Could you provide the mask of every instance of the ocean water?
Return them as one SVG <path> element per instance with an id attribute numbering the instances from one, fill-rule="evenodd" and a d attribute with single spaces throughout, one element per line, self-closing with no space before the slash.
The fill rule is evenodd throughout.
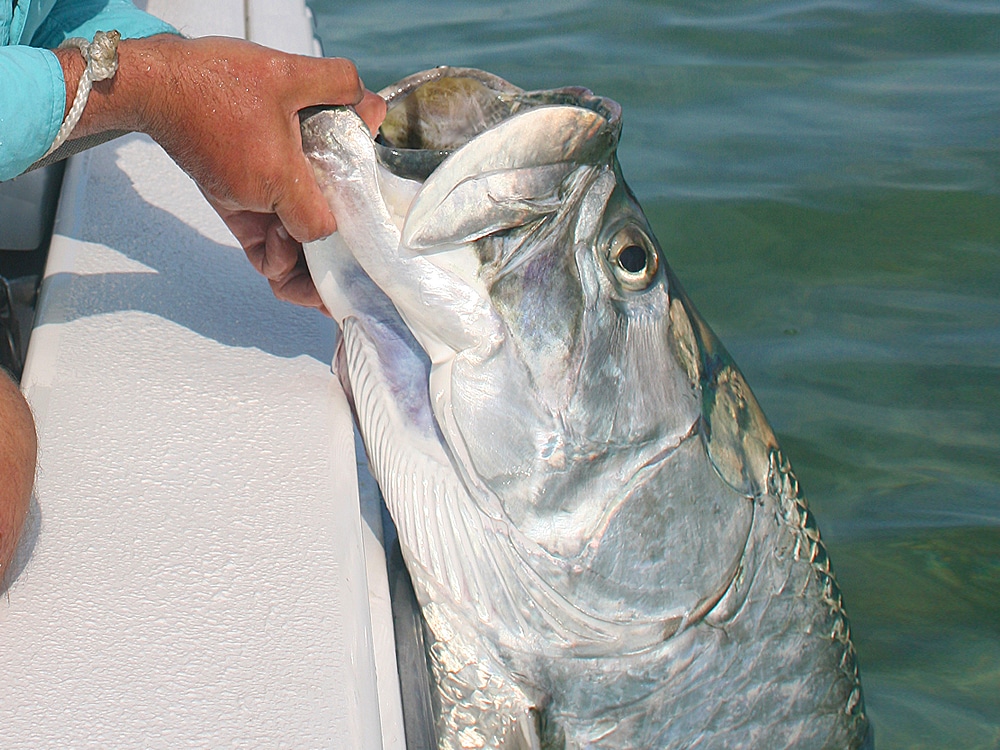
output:
<path id="1" fill-rule="evenodd" d="M 580 84 L 622 103 L 625 125 L 619 154 L 625 175 L 649 217 L 668 259 L 704 316 L 734 355 L 781 439 L 820 522 L 850 613 L 878 748 L 1000 748 L 1000 4 L 995 0 L 816 0 L 811 2 L 608 0 L 368 2 L 311 1 L 326 54 L 354 58 L 368 87 L 376 90 L 411 73 L 443 63 L 484 68 L 528 89 Z"/>

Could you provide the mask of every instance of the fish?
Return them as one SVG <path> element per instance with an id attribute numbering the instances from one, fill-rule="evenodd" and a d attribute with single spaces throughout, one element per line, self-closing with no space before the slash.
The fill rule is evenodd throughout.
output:
<path id="1" fill-rule="evenodd" d="M 389 111 L 375 138 L 349 107 L 302 112 L 302 146 L 338 224 L 335 235 L 304 247 L 310 273 L 341 334 L 333 366 L 350 401 L 372 470 L 394 523 L 424 621 L 436 738 L 443 748 L 871 748 L 874 743 L 844 601 L 815 519 L 788 460 L 743 376 L 681 287 L 618 163 L 622 107 L 579 86 L 528 92 L 486 71 L 441 66 L 415 74 L 381 91 Z"/>

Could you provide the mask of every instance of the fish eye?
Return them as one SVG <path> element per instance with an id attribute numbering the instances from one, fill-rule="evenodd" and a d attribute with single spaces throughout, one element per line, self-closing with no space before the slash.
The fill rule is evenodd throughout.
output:
<path id="1" fill-rule="evenodd" d="M 624 227 L 614 234 L 608 248 L 608 260 L 611 271 L 622 286 L 629 291 L 638 291 L 649 287 L 658 269 L 658 260 L 656 252 L 648 238 L 636 227 Z"/>
<path id="2" fill-rule="evenodd" d="M 646 253 L 645 249 L 637 245 L 629 245 L 620 251 L 617 261 L 619 266 L 625 271 L 632 274 L 636 274 L 640 273 L 645 269 L 647 262 Z"/>

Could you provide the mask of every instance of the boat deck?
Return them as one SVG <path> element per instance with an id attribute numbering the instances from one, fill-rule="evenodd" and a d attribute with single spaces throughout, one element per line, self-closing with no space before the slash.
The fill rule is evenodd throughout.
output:
<path id="1" fill-rule="evenodd" d="M 4 749 L 186 747 L 403 748 L 404 740 L 379 508 L 371 490 L 359 492 L 357 455 L 349 408 L 329 365 L 334 345 L 334 325 L 318 314 L 278 302 L 190 179 L 150 139 L 136 134 L 74 157 L 68 163 L 22 380 L 39 432 L 39 468 L 28 526 L 0 607 L 0 717 Z M 192 36 L 222 33 L 305 54 L 317 53 L 310 18 L 301 0 L 149 0 L 147 9 Z"/>

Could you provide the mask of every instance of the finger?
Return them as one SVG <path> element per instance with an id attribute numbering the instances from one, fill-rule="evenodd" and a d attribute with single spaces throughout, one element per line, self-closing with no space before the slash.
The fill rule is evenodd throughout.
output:
<path id="1" fill-rule="evenodd" d="M 312 241 L 326 237 L 336 231 L 336 222 L 332 213 L 316 182 L 311 171 L 303 155 L 300 165 L 293 169 L 286 183 L 285 191 L 275 203 L 275 211 L 290 236 L 301 243 Z"/>
<path id="2" fill-rule="evenodd" d="M 266 251 L 265 244 L 263 241 L 250 244 L 243 244 L 244 251 L 250 263 L 261 275 L 265 275 L 263 269 L 266 256 Z"/>
<path id="3" fill-rule="evenodd" d="M 276 215 L 243 211 L 228 217 L 227 223 L 241 244 L 250 262 L 259 273 L 269 279 L 279 279 L 291 272 L 303 257 L 302 245 L 291 237 Z"/>
<path id="4" fill-rule="evenodd" d="M 252 244 L 263 243 L 269 223 L 273 219 L 273 215 L 249 211 L 238 208 L 228 201 L 222 200 L 205 190 L 203 186 L 198 185 L 203 195 L 244 248 Z"/>
<path id="5" fill-rule="evenodd" d="M 276 298 L 301 306 L 320 309 L 326 311 L 325 307 L 306 267 L 303 263 L 283 278 L 278 280 L 271 280 L 269 283 Z"/>
<path id="6" fill-rule="evenodd" d="M 270 237 L 281 224 L 275 215 L 248 211 L 220 212 L 225 222 L 244 250 L 250 262 L 258 272 L 265 276 L 276 276 L 286 272 L 295 261 L 283 261 L 284 268 L 276 268 L 275 260 L 281 257 L 279 248 L 273 247 L 276 243 L 275 238 Z"/>
<path id="7" fill-rule="evenodd" d="M 265 275 L 265 268 L 267 257 L 267 239 L 268 231 L 273 223 L 279 223 L 274 215 L 248 211 L 233 211 L 221 207 L 210 198 L 211 203 L 245 252 L 249 261 L 260 274 Z"/>
<path id="8" fill-rule="evenodd" d="M 315 105 L 354 105 L 361 101 L 364 94 L 364 88 L 353 62 L 343 58 L 322 58 L 300 57 L 296 59 L 297 86 L 294 92 L 295 98 L 292 103 L 296 110 Z"/>
<path id="9" fill-rule="evenodd" d="M 291 272 L 303 257 L 303 250 L 301 244 L 290 236 L 278 217 L 271 216 L 272 222 L 266 233 L 265 250 L 265 256 L 261 271 L 265 277 L 271 280 L 283 278 Z"/>
<path id="10" fill-rule="evenodd" d="M 370 131 L 374 135 L 380 126 L 386 115 L 387 106 L 385 101 L 378 95 L 372 92 L 366 90 L 362 99 L 355 108 L 359 116 L 364 120 Z"/>

